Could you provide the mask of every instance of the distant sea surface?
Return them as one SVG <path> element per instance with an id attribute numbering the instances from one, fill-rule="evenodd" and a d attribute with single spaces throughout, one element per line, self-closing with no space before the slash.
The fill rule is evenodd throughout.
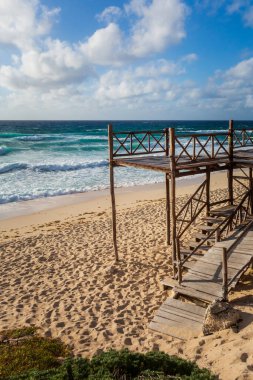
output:
<path id="1" fill-rule="evenodd" d="M 108 154 L 107 121 L 0 121 L 0 203 L 7 203 L 38 198 L 104 189 L 109 187 L 108 168 Z M 160 130 L 167 127 L 175 127 L 178 133 L 191 132 L 226 131 L 228 127 L 228 121 L 115 121 L 112 126 L 116 131 L 147 130 Z M 164 181 L 164 176 L 158 173 L 126 168 L 115 169 L 116 174 L 115 183 L 117 187 L 123 187 L 160 182 Z M 245 121 L 235 123 L 240 126 L 253 126 L 253 121 Z"/>

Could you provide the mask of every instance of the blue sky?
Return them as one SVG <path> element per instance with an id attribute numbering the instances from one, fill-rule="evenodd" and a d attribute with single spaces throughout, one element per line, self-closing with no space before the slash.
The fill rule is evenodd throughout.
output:
<path id="1" fill-rule="evenodd" d="M 1 119 L 219 119 L 253 119 L 253 1 L 249 0 L 117 0 L 0 0 L 0 107 Z"/>

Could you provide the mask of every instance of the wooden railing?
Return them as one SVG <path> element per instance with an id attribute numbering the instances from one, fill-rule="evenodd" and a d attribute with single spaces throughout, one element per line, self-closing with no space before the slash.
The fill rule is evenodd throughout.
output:
<path id="1" fill-rule="evenodd" d="M 113 143 L 113 157 L 126 156 L 138 155 L 149 154 L 168 153 L 168 128 L 160 131 L 144 131 L 116 132 L 112 132 L 111 136 Z"/>
<path id="2" fill-rule="evenodd" d="M 253 129 L 251 128 L 244 128 L 240 129 L 234 129 L 233 132 L 233 147 L 236 148 L 244 147 L 249 146 L 253 146 Z"/>
<path id="3" fill-rule="evenodd" d="M 199 159 L 214 159 L 221 155 L 229 156 L 229 133 L 218 132 L 216 133 L 186 134 L 185 135 L 175 136 L 175 147 L 176 155 L 175 159 L 176 163 L 183 160 L 187 159 L 187 161 L 195 161 Z"/>
<path id="4" fill-rule="evenodd" d="M 232 213 L 213 229 L 210 233 L 206 234 L 206 237 L 200 241 L 187 257 L 183 259 L 181 257 L 179 239 L 177 236 L 177 242 L 176 246 L 177 250 L 176 256 L 178 261 L 177 265 L 178 271 L 178 277 L 180 280 L 183 266 L 197 251 L 201 249 L 210 238 L 218 235 L 219 239 L 223 239 L 233 230 L 238 226 L 242 225 L 244 223 L 250 223 L 252 219 L 249 218 L 252 216 L 251 212 L 252 192 L 250 188 L 244 195 L 240 203 L 236 207 Z"/>
<path id="5" fill-rule="evenodd" d="M 222 296 L 223 300 L 227 301 L 229 288 L 240 274 L 244 272 L 247 268 L 248 267 L 248 263 L 243 266 L 242 267 L 229 281 L 228 278 L 228 256 L 229 254 L 238 242 L 249 230 L 253 225 L 253 220 L 250 220 L 243 230 L 243 233 L 238 236 L 233 243 L 228 249 L 226 247 L 222 247 Z"/>
<path id="6" fill-rule="evenodd" d="M 207 189 L 207 180 L 205 180 L 197 189 L 191 197 L 187 201 L 185 204 L 176 215 L 176 221 L 177 227 L 176 225 L 177 231 L 176 229 L 177 238 L 180 239 L 184 233 L 189 227 L 197 218 L 202 211 L 206 208 L 207 204 L 206 187 Z"/>
<path id="7" fill-rule="evenodd" d="M 166 128 L 162 130 L 150 131 L 140 131 L 114 132 L 111 125 L 110 128 L 109 138 L 113 148 L 113 157 L 120 157 L 127 156 L 163 153 L 171 157 L 171 154 L 169 153 L 170 147 L 174 146 L 173 153 L 175 164 L 178 163 L 208 159 L 216 159 L 219 157 L 227 157 L 231 159 L 233 155 L 233 149 L 249 146 L 253 146 L 253 128 L 234 129 L 231 121 L 230 126 L 227 132 L 200 133 L 172 134 L 169 131 L 175 128 Z"/>

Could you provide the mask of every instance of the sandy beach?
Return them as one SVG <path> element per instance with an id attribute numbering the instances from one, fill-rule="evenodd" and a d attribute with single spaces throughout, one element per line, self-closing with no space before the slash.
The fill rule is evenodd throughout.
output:
<path id="1" fill-rule="evenodd" d="M 227 330 L 205 337 L 199 337 L 185 342 L 155 334 L 148 330 L 148 325 L 155 312 L 169 294 L 163 290 L 160 280 L 172 274 L 170 255 L 170 247 L 165 246 L 165 215 L 164 184 L 117 189 L 116 194 L 120 262 L 115 264 L 111 236 L 111 211 L 108 191 L 88 193 L 36 201 L 30 201 L 8 206 L 2 206 L 0 222 L 1 238 L 1 266 L 0 285 L 1 291 L 0 330 L 14 328 L 26 325 L 34 325 L 39 327 L 42 334 L 60 338 L 72 347 L 75 354 L 89 357 L 100 350 L 125 347 L 143 352 L 150 350 L 160 350 L 196 361 L 198 365 L 208 368 L 224 380 L 243 379 L 253 379 L 253 319 L 252 272 L 245 275 L 239 287 L 230 296 L 230 300 L 242 313 L 243 319 L 240 325 L 239 331 Z M 213 175 L 212 184 L 212 200 L 220 200 L 226 191 L 226 176 L 223 172 Z M 176 206 L 179 208 L 196 187 L 200 177 L 192 181 L 178 181 L 179 200 Z"/>

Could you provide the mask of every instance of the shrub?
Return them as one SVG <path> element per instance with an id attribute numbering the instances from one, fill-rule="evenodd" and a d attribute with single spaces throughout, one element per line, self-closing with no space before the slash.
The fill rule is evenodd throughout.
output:
<path id="1" fill-rule="evenodd" d="M 17 343 L 0 343 L 0 380 L 169 380 L 173 379 L 178 380 L 212 380 L 216 378 L 207 370 L 199 368 L 195 363 L 184 360 L 174 356 L 170 356 L 162 352 L 151 352 L 144 354 L 129 351 L 125 349 L 120 351 L 112 350 L 94 356 L 91 360 L 83 358 L 78 358 L 70 357 L 71 353 L 67 346 L 57 339 L 53 339 L 43 338 L 36 335 L 36 330 L 29 330 L 19 329 L 5 334 L 9 338 L 21 338 Z"/>

